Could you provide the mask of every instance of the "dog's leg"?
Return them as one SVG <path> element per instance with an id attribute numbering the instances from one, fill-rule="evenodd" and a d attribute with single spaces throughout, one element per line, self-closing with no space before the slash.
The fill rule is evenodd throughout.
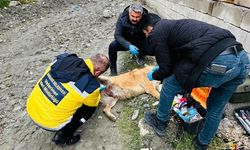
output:
<path id="1" fill-rule="evenodd" d="M 150 94 L 159 100 L 160 96 L 160 94 L 157 90 L 155 86 L 150 82 L 144 82 L 143 87 L 144 88 L 146 93 Z"/>
<path id="2" fill-rule="evenodd" d="M 160 93 L 154 88 L 150 89 L 152 88 L 148 89 L 149 90 L 145 92 L 150 94 L 159 100 L 160 96 Z"/>
<path id="3" fill-rule="evenodd" d="M 117 118 L 116 117 L 114 114 L 112 114 L 111 110 L 114 105 L 115 105 L 118 99 L 116 99 L 112 97 L 108 97 L 105 101 L 106 101 L 106 105 L 104 109 L 103 110 L 103 111 L 110 120 L 115 121 L 116 121 Z"/>

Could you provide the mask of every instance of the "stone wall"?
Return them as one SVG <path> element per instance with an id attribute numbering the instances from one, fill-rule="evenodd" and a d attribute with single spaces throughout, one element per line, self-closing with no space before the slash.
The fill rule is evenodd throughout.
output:
<path id="1" fill-rule="evenodd" d="M 149 7 L 155 9 L 162 18 L 171 19 L 177 19 L 188 18 L 195 19 L 210 23 L 229 30 L 237 37 L 237 41 L 241 42 L 246 50 L 250 53 L 250 9 L 245 7 L 238 6 L 233 4 L 225 3 L 220 1 L 208 0 L 141 0 Z"/>

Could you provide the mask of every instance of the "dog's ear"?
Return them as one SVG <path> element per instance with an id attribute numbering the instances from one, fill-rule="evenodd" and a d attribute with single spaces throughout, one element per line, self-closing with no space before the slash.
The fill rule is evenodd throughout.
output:
<path id="1" fill-rule="evenodd" d="M 98 81 L 103 84 L 108 85 L 106 84 L 111 83 L 111 81 L 110 77 L 104 76 L 102 75 L 98 77 Z"/>

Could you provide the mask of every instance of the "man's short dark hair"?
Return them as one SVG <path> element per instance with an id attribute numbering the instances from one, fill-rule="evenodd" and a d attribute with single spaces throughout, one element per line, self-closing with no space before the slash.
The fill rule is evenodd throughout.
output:
<path id="1" fill-rule="evenodd" d="M 146 24 L 141 28 L 144 30 L 146 30 L 148 26 L 152 26 L 153 27 L 157 22 L 161 20 L 161 19 L 158 15 L 151 13 L 149 13 L 147 17 L 147 21 Z"/>

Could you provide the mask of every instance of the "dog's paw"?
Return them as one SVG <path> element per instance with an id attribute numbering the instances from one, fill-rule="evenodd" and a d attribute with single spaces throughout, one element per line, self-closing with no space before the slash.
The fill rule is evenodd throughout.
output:
<path id="1" fill-rule="evenodd" d="M 106 116 L 112 121 L 115 122 L 117 119 L 118 118 L 109 111 L 107 111 L 104 109 L 103 111 Z"/>
<path id="2" fill-rule="evenodd" d="M 108 116 L 109 119 L 114 122 L 118 119 L 113 115 L 114 116 Z"/>

